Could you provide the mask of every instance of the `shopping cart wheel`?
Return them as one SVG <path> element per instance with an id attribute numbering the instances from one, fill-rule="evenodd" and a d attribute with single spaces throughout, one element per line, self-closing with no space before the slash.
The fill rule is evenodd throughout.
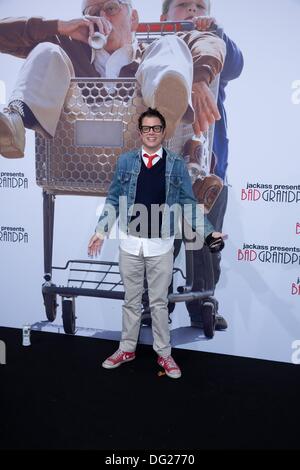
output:
<path id="1" fill-rule="evenodd" d="M 45 310 L 47 318 L 51 323 L 55 320 L 57 312 L 57 305 L 58 307 L 57 300 L 57 295 L 55 294 L 45 294 L 44 292 L 43 296 L 44 300 Z"/>
<path id="2" fill-rule="evenodd" d="M 75 333 L 76 326 L 75 305 L 75 299 L 73 298 L 71 299 L 66 299 L 62 300 L 62 313 L 63 325 L 65 333 L 68 334 L 74 335 Z"/>
<path id="3" fill-rule="evenodd" d="M 215 329 L 215 309 L 214 304 L 209 302 L 205 302 L 202 307 L 201 313 L 202 313 L 203 330 L 206 337 L 211 339 L 214 335 Z"/>

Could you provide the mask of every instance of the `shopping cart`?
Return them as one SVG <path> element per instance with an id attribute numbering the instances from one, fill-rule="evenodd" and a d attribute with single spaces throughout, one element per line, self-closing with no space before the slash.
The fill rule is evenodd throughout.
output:
<path id="1" fill-rule="evenodd" d="M 136 119 L 145 109 L 137 81 L 133 78 L 104 79 L 78 78 L 71 80 L 71 84 L 54 138 L 47 139 L 36 133 L 36 182 L 43 190 L 44 277 L 42 291 L 47 319 L 52 322 L 56 319 L 59 295 L 62 299 L 62 315 L 64 331 L 69 334 L 74 334 L 76 330 L 75 299 L 79 296 L 99 297 L 120 300 L 124 299 L 123 287 L 118 268 L 118 263 L 109 261 L 79 260 L 70 260 L 62 267 L 52 265 L 55 199 L 58 196 L 70 195 L 93 196 L 106 196 L 119 155 L 140 145 Z M 174 272 L 180 272 L 187 284 L 170 295 L 170 302 L 190 301 L 201 298 L 213 299 L 213 290 L 205 292 L 193 292 L 193 257 L 191 251 L 186 251 L 186 277 L 178 267 Z M 165 34 L 173 34 L 180 30 L 190 30 L 193 26 L 191 22 L 142 23 L 137 34 L 139 41 L 150 42 Z M 193 165 L 191 176 L 195 181 L 204 181 L 209 175 L 213 126 L 203 137 L 201 145 L 202 154 L 198 169 Z M 193 136 L 193 127 L 181 122 L 172 138 L 165 142 L 165 146 L 177 153 L 181 154 L 185 145 Z M 57 286 L 53 281 L 53 271 L 70 269 L 67 284 L 63 286 Z M 211 308 L 210 322 L 205 322 L 204 332 L 207 337 L 213 337 L 215 309 Z M 205 207 L 211 206 L 211 194 L 216 185 L 212 181 L 203 195 Z M 217 91 L 217 81 L 212 86 Z"/>

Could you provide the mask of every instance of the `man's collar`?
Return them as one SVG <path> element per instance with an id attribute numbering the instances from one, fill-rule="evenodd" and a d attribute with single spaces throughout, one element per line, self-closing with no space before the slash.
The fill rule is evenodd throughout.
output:
<path id="1" fill-rule="evenodd" d="M 163 154 L 163 147 L 159 147 L 161 148 L 155 152 L 151 153 L 147 152 L 144 148 L 143 146 L 142 149 L 142 155 L 146 154 L 149 155 L 153 155 L 154 153 L 161 158 L 162 158 Z"/>
<path id="2" fill-rule="evenodd" d="M 100 56 L 105 64 L 110 57 L 110 56 L 117 52 L 124 51 L 128 57 L 130 63 L 131 62 L 136 59 L 139 44 L 134 32 L 132 36 L 132 40 L 131 44 L 126 44 L 120 48 L 116 50 L 113 54 L 109 54 L 105 49 L 101 49 L 98 51 L 93 50 L 95 49 L 91 49 L 91 63 L 93 63 L 97 54 Z"/>

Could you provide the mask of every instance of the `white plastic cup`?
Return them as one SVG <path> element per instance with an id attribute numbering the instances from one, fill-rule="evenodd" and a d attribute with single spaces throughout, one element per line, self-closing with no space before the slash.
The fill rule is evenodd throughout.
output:
<path id="1" fill-rule="evenodd" d="M 88 42 L 91 48 L 95 50 L 99 50 L 103 48 L 106 45 L 107 41 L 107 36 L 99 32 L 94 32 L 93 35 L 89 37 Z"/>
<path id="2" fill-rule="evenodd" d="M 24 324 L 22 330 L 22 345 L 25 346 L 29 346 L 31 345 L 30 336 L 31 330 L 31 326 L 28 324 Z"/>

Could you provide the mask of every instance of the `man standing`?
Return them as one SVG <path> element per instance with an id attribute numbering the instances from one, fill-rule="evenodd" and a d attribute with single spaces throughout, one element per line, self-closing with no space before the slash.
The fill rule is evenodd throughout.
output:
<path id="1" fill-rule="evenodd" d="M 123 310 L 122 334 L 119 349 L 102 363 L 104 368 L 111 369 L 134 359 L 141 321 L 141 304 L 145 270 L 147 280 L 152 321 L 153 339 L 153 347 L 158 356 L 158 363 L 170 378 L 179 378 L 182 372 L 171 355 L 170 333 L 168 319 L 168 288 L 172 280 L 174 235 L 177 231 L 177 225 L 181 217 L 171 217 L 170 208 L 179 205 L 183 208 L 189 223 L 199 236 L 214 249 L 221 249 L 224 245 L 221 233 L 214 232 L 213 227 L 207 220 L 203 220 L 203 215 L 193 195 L 190 178 L 184 161 L 182 157 L 162 147 L 166 125 L 164 117 L 156 110 L 150 108 L 139 117 L 139 126 L 142 148 L 122 155 L 118 159 L 116 169 L 96 230 L 89 243 L 88 250 L 89 255 L 93 255 L 100 251 L 105 237 L 112 224 L 111 214 L 120 215 L 120 196 L 126 197 L 126 234 L 120 241 L 120 256 L 119 263 L 121 277 L 124 285 L 125 295 Z M 136 206 L 140 212 L 144 207 L 146 216 L 141 220 L 138 231 L 135 216 Z M 153 219 L 154 208 L 163 208 L 161 217 Z M 124 231 L 124 216 L 122 224 L 121 230 Z"/>
<path id="2" fill-rule="evenodd" d="M 142 91 L 142 95 L 146 106 L 156 107 L 166 114 L 167 128 L 167 137 L 171 137 L 184 114 L 187 122 L 191 122 L 195 119 L 191 101 L 191 93 L 193 74 L 211 80 L 222 69 L 225 53 L 225 46 L 222 40 L 210 33 L 196 32 L 183 40 L 176 35 L 163 37 L 151 44 L 138 44 L 135 35 L 138 25 L 138 13 L 132 6 L 131 0 L 83 0 L 82 7 L 83 17 L 67 21 L 59 20 L 46 20 L 42 18 L 7 18 L 0 21 L 0 52 L 9 54 L 26 59 L 20 72 L 7 108 L 0 116 L 0 154 L 8 158 L 24 157 L 25 139 L 25 128 L 34 129 L 49 138 L 54 136 L 58 122 L 70 85 L 70 78 L 75 77 L 102 77 L 111 78 L 136 76 Z M 203 109 L 195 107 L 196 121 L 210 119 L 214 121 L 220 117 L 214 102 L 209 101 Z M 102 49 L 93 53 L 88 41 L 96 30 L 105 36 L 106 42 Z"/>
<path id="3" fill-rule="evenodd" d="M 226 173 L 228 162 L 227 118 L 224 106 L 225 96 L 225 89 L 230 81 L 239 77 L 243 68 L 243 56 L 236 44 L 224 33 L 223 38 L 226 45 L 226 53 L 224 65 L 220 75 L 219 90 L 217 102 L 220 119 L 216 120 L 213 145 L 213 152 L 216 158 L 215 174 L 223 180 L 223 188 L 209 214 L 208 218 L 217 231 L 222 231 L 224 216 L 227 208 L 228 192 Z M 203 32 L 210 30 L 211 26 L 217 24 L 216 19 L 210 15 L 211 1 L 207 0 L 188 1 L 184 2 L 180 0 L 163 0 L 161 20 L 176 21 L 194 21 L 195 29 Z M 211 288 L 212 283 L 206 266 L 211 266 L 208 257 L 212 256 L 214 276 L 214 286 L 218 283 L 221 272 L 220 266 L 221 258 L 221 253 L 210 254 L 205 245 L 202 250 L 194 250 L 194 278 L 193 291 L 205 291 Z M 207 91 L 207 85 L 204 81 L 194 80 L 193 87 L 193 99 L 199 102 L 199 107 L 205 106 Z M 198 301 L 194 301 L 187 304 L 192 326 L 202 326 L 201 313 L 202 304 Z M 216 330 L 223 330 L 227 328 L 227 321 L 218 313 L 216 317 Z M 196 135 L 208 129 L 209 122 L 201 121 L 201 126 L 196 123 L 194 127 Z"/>

